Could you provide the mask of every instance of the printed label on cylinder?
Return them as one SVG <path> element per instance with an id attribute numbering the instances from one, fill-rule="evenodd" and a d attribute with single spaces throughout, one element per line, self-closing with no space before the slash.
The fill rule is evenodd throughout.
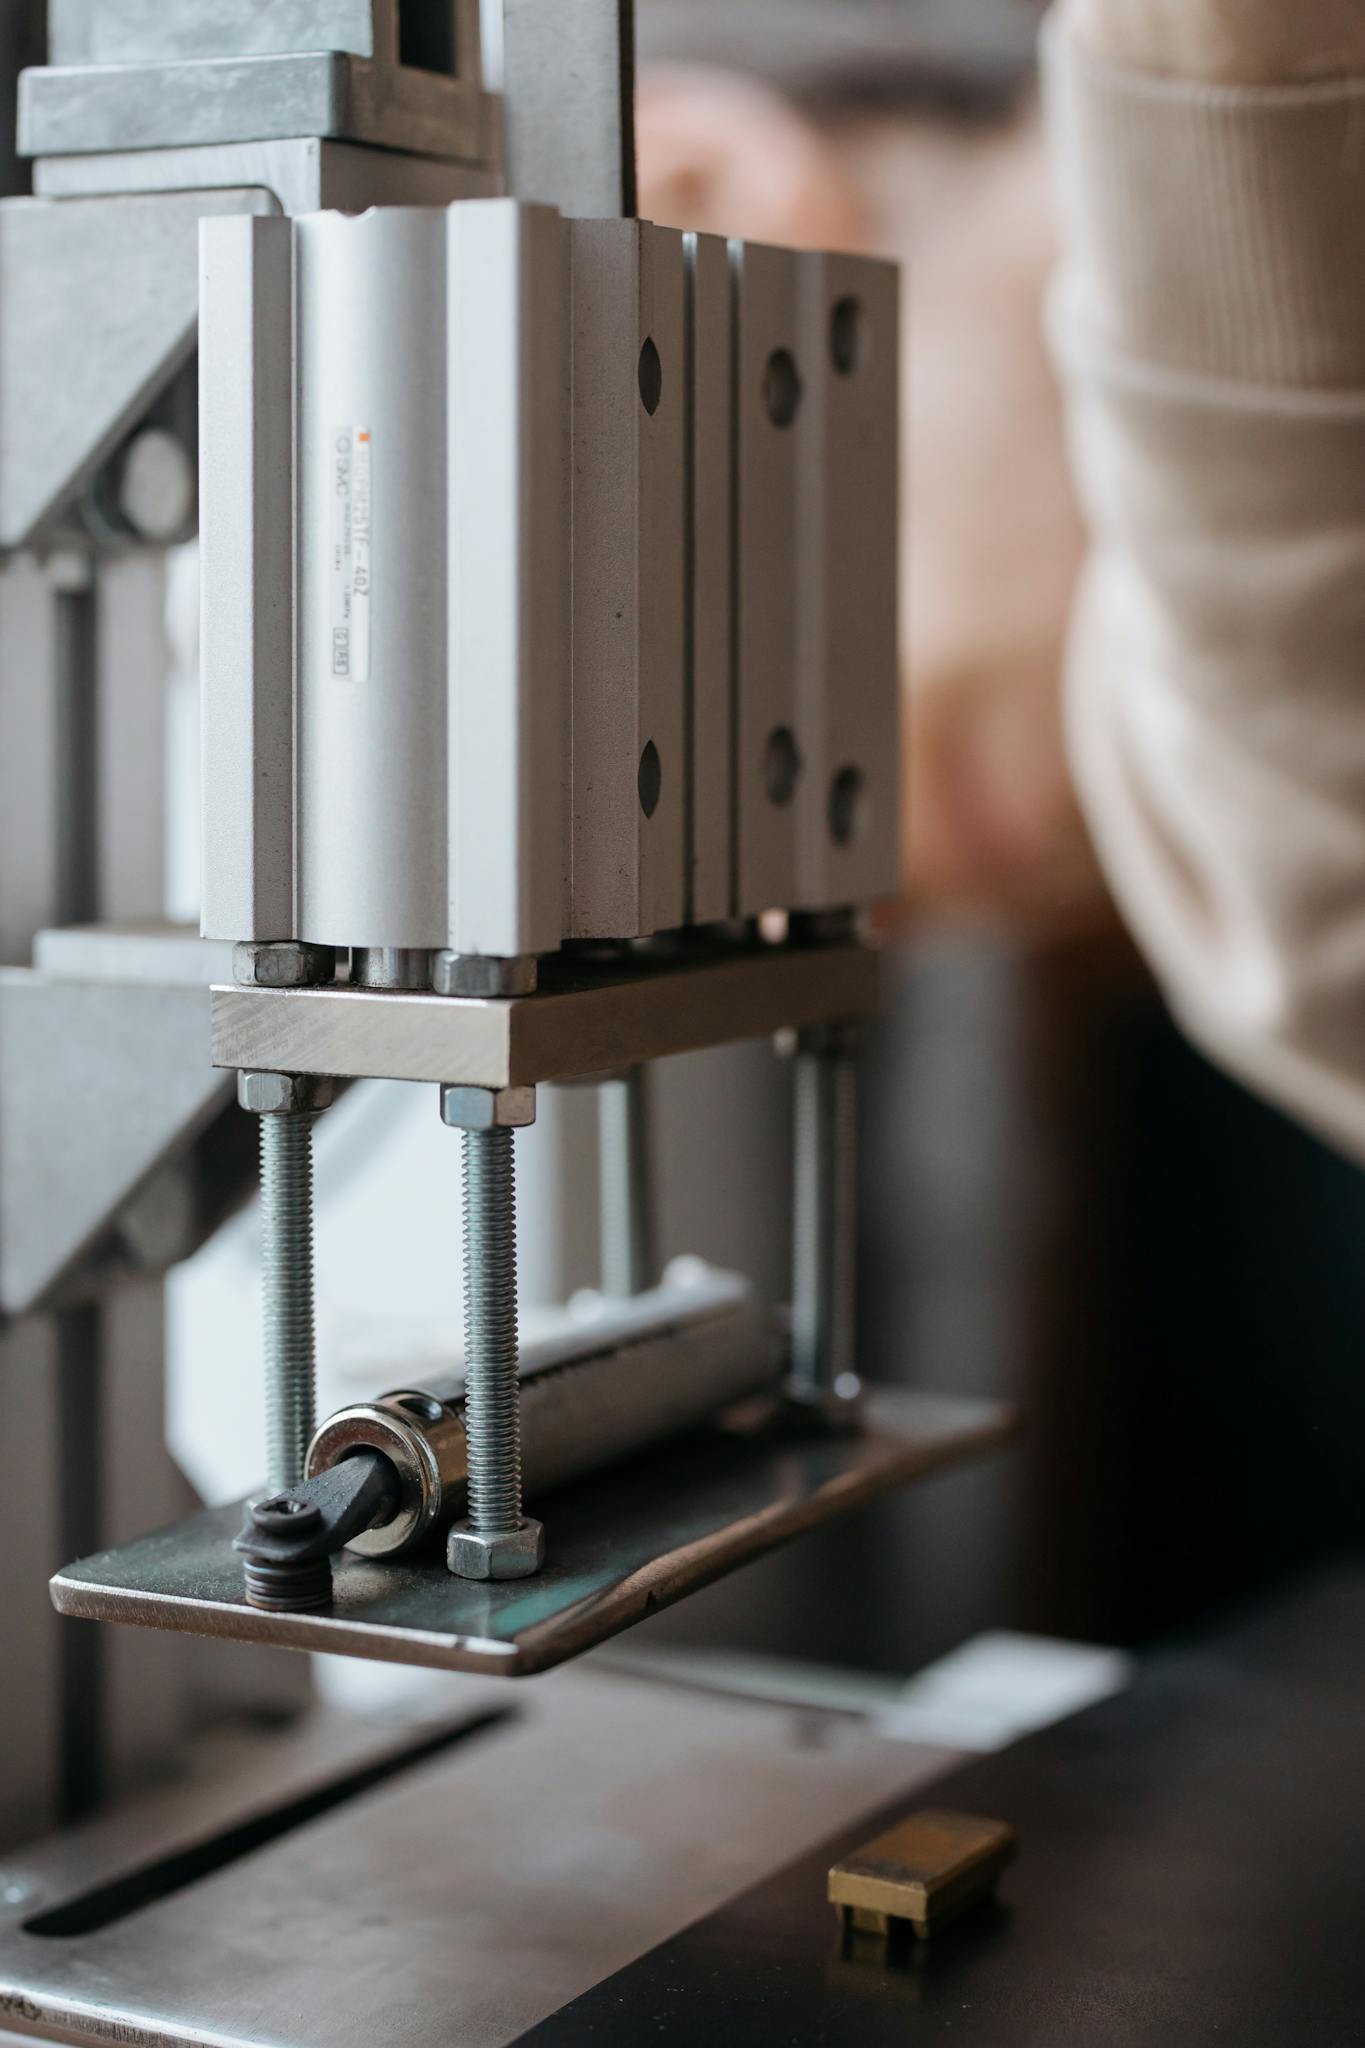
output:
<path id="1" fill-rule="evenodd" d="M 372 570 L 372 434 L 366 427 L 343 427 L 333 436 L 332 674 L 337 677 L 364 682 L 370 678 Z"/>

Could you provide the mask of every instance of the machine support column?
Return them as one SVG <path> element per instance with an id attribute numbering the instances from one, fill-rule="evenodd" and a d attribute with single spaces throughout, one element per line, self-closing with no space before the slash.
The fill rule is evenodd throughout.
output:
<path id="1" fill-rule="evenodd" d="M 795 1063 L 794 1257 L 792 1316 L 792 1363 L 789 1390 L 794 1398 L 838 1415 L 852 1411 L 858 1396 L 856 1317 L 857 1037 L 851 1026 L 833 1026 L 801 1036 Z"/>

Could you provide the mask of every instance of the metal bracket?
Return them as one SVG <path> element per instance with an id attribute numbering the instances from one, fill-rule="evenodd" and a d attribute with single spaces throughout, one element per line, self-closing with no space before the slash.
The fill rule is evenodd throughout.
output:
<path id="1" fill-rule="evenodd" d="M 710 942 L 643 949 L 625 962 L 560 957 L 542 963 L 541 989 L 531 997 L 507 1000 L 467 1000 L 333 988 L 288 992 L 215 987 L 212 997 L 212 1059 L 229 1068 L 467 1085 L 497 1090 L 570 1080 L 628 1069 L 635 1063 L 874 1013 L 879 999 L 880 956 L 862 945 L 760 947 L 736 951 Z"/>

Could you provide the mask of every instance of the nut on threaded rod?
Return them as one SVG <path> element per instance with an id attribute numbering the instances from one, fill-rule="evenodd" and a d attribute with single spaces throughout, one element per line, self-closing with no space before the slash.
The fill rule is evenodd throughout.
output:
<path id="1" fill-rule="evenodd" d="M 260 1118 L 263 1336 L 265 1379 L 267 1482 L 271 1493 L 284 1493 L 303 1481 L 308 1446 L 316 1427 L 316 1378 L 313 1249 L 314 1223 L 312 1129 L 317 1114 L 333 1100 L 332 1084 L 301 1077 L 245 1073 L 239 1077 L 239 1102 Z"/>
<path id="2" fill-rule="evenodd" d="M 442 1090 L 442 1120 L 464 1131 L 465 1415 L 469 1516 L 450 1533 L 447 1555 L 451 1572 L 468 1579 L 503 1580 L 527 1577 L 539 1570 L 545 1556 L 542 1525 L 524 1517 L 520 1405 L 514 1131 L 535 1120 L 534 1090 L 497 1091 L 450 1087 Z"/>

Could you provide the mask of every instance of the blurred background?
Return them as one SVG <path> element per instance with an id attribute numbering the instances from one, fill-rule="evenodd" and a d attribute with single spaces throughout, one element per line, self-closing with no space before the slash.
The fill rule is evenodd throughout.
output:
<path id="1" fill-rule="evenodd" d="M 1061 672 L 1070 593 L 1084 547 L 1041 324 L 1055 237 L 1033 57 L 1041 7 L 1009 0 L 640 0 L 642 212 L 665 223 L 884 254 L 904 265 L 904 622 L 907 750 L 906 907 L 895 940 L 894 998 L 868 1059 L 863 1098 L 862 1313 L 868 1375 L 1017 1400 L 1027 1433 L 1013 1457 L 937 1481 L 662 1618 L 655 1629 L 906 1671 L 991 1624 L 1132 1644 L 1365 1532 L 1355 1450 L 1365 1417 L 1362 1175 L 1213 1070 L 1182 1041 L 1108 903 L 1065 774 Z"/>
<path id="2" fill-rule="evenodd" d="M 1365 1433 L 1363 1177 L 1212 1069 L 1182 1041 L 1110 905 L 1065 773 L 1061 679 L 1069 599 L 1084 547 L 1041 323 L 1055 240 L 1033 60 L 1040 8 L 1017 0 L 639 0 L 641 211 L 662 223 L 884 255 L 904 265 L 905 890 L 888 924 L 890 1002 L 865 1061 L 861 1165 L 863 1369 L 870 1378 L 1016 1401 L 1027 1421 L 1019 1447 L 804 1542 L 651 1622 L 631 1644 L 741 1649 L 904 1676 L 992 1626 L 1133 1645 L 1365 1533 L 1357 1447 Z M 448 1362 L 459 1335 L 458 1150 L 423 1090 L 357 1088 L 319 1130 L 318 1298 L 323 1411 Z M 788 1289 L 790 1076 L 766 1045 L 660 1067 L 654 1098 L 662 1247 L 749 1271 L 776 1300 Z M 166 1426 L 178 1469 L 150 1519 L 170 1520 L 190 1498 L 232 1498 L 259 1479 L 258 1226 L 248 1211 L 170 1278 Z M 597 1275 L 595 1109 L 587 1092 L 551 1092 L 519 1156 L 528 1326 Z M 197 559 L 184 549 L 172 573 L 165 903 L 175 916 L 198 918 Z M 0 3 L 0 138 L 11 134 L 15 70 L 42 49 L 38 6 Z M 5 1591 L 46 1656 L 55 1627 L 39 1577 Z M 375 1684 L 377 1671 L 349 1665 L 324 1683 Z M 0 162 L 3 189 L 23 189 L 24 166 Z M 185 1646 L 157 1643 L 166 1670 Z"/>

